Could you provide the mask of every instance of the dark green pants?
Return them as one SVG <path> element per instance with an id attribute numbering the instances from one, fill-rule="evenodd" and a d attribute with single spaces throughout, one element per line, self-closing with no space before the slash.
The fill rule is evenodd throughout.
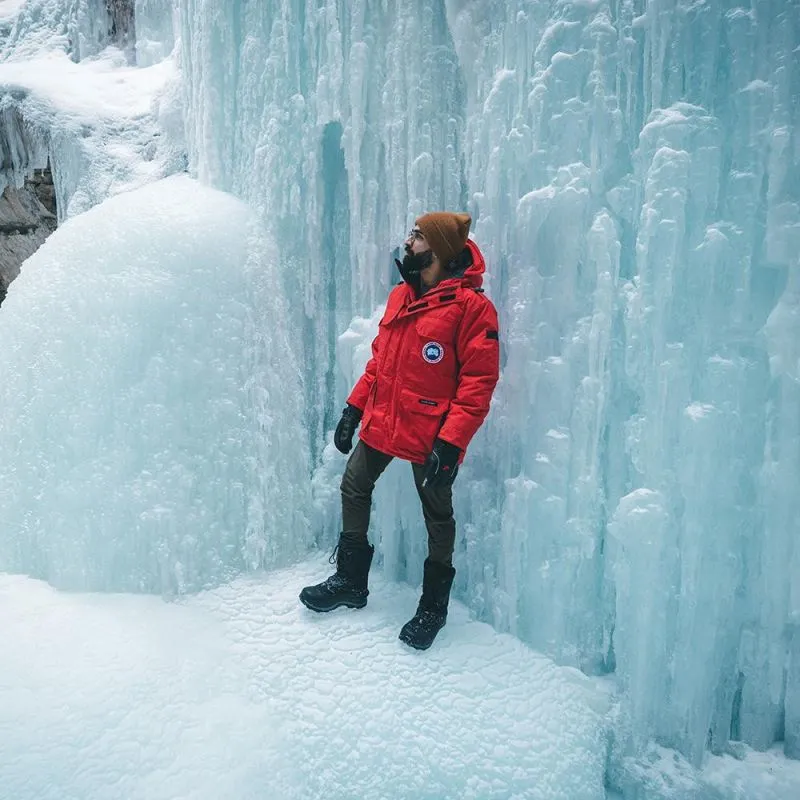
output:
<path id="1" fill-rule="evenodd" d="M 354 544 L 366 543 L 370 517 L 372 493 L 377 480 L 393 458 L 368 446 L 359 440 L 349 458 L 341 483 L 343 525 L 342 541 Z M 453 515 L 451 486 L 432 489 L 421 487 L 424 474 L 424 465 L 412 464 L 414 480 L 421 503 L 428 535 L 428 552 L 431 560 L 451 566 L 455 537 L 455 523 Z"/>

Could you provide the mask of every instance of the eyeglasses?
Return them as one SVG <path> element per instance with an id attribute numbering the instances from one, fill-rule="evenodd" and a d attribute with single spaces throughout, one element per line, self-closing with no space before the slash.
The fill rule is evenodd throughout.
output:
<path id="1" fill-rule="evenodd" d="M 409 233 L 406 241 L 413 240 L 424 241 L 425 238 L 423 232 L 418 228 L 413 228 Z"/>

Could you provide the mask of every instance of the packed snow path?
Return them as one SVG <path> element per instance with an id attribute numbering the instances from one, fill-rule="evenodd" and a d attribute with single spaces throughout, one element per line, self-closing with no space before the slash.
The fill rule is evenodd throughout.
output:
<path id="1" fill-rule="evenodd" d="M 3 657 L 0 661 L 0 796 L 17 800 L 191 799 L 398 798 L 531 798 L 575 800 L 603 797 L 605 702 L 589 680 L 576 671 L 558 667 L 513 639 L 469 618 L 465 607 L 453 602 L 449 621 L 431 650 L 423 654 L 407 649 L 396 639 L 400 627 L 416 607 L 417 591 L 373 573 L 368 608 L 318 615 L 304 609 L 296 598 L 301 587 L 326 575 L 328 563 L 320 557 L 299 566 L 250 578 L 170 604 L 151 596 L 62 593 L 29 578 L 0 575 L 0 615 L 3 620 Z"/>

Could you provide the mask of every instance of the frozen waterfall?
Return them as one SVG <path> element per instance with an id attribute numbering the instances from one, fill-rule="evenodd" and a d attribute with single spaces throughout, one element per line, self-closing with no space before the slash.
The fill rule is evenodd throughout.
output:
<path id="1" fill-rule="evenodd" d="M 388 290 L 397 279 L 391 257 L 418 213 L 440 208 L 469 210 L 488 268 L 486 290 L 500 309 L 502 374 L 489 418 L 474 442 L 456 485 L 456 593 L 476 619 L 614 687 L 607 783 L 628 800 L 741 797 L 699 780 L 710 755 L 779 748 L 792 759 L 800 752 L 800 0 L 132 0 L 136 45 L 115 50 L 102 4 L 93 0 L 13 0 L 13 15 L 0 19 L 0 114 L 6 184 L 50 158 L 64 227 L 25 266 L 0 311 L 0 446 L 14 456 L 0 463 L 0 570 L 31 574 L 71 588 L 179 593 L 218 583 L 253 567 L 275 567 L 335 541 L 342 462 L 329 440 L 347 391 L 362 369 Z M 378 485 L 371 533 L 387 579 L 418 582 L 425 550 L 422 522 L 407 469 L 395 462 Z M 154 252 L 126 265 L 91 242 L 96 224 L 127 253 L 148 236 L 165 261 L 150 285 L 165 313 L 152 325 L 147 294 L 112 295 Z M 195 333 L 218 370 L 185 414 L 181 392 L 193 378 L 166 366 L 185 364 Z M 169 390 L 153 418 L 119 429 L 152 394 Z M 159 457 L 164 471 L 142 490 L 139 461 Z M 121 372 L 121 384 L 87 369 L 93 358 Z M 186 460 L 185 435 L 215 466 Z M 192 519 L 193 534 L 175 533 L 181 513 Z M 194 177 L 154 182 L 187 166 Z M 77 259 L 87 267 L 77 283 L 71 272 Z M 60 409 L 64 391 L 74 401 L 73 412 Z M 182 241 L 180 227 L 206 232 Z"/>
<path id="2" fill-rule="evenodd" d="M 623 691 L 617 748 L 635 754 L 651 738 L 679 749 L 697 764 L 707 746 L 723 751 L 731 738 L 763 748 L 784 735 L 788 753 L 800 753 L 800 704 L 795 686 L 800 597 L 800 368 L 798 118 L 800 4 L 752 1 L 749 8 L 726 2 L 400 2 L 383 12 L 369 3 L 238 3 L 222 18 L 213 3 L 197 1 L 181 8 L 190 162 L 202 177 L 247 198 L 281 237 L 281 254 L 302 299 L 309 368 L 307 392 L 324 400 L 311 431 L 330 428 L 331 390 L 345 384 L 326 381 L 329 316 L 369 315 L 385 294 L 391 277 L 387 254 L 422 209 L 467 205 L 490 266 L 489 291 L 501 307 L 505 366 L 494 408 L 463 472 L 457 497 L 461 532 L 458 566 L 462 594 L 477 614 L 561 659 L 592 671 L 615 671 Z M 416 577 L 421 555 L 409 490 L 396 470 L 376 501 L 378 535 L 392 553 L 403 546 Z M 341 161 L 325 164 L 331 125 L 341 128 Z M 332 242 L 320 238 L 327 214 L 337 218 Z M 325 191 L 338 180 L 346 181 L 347 193 Z"/>

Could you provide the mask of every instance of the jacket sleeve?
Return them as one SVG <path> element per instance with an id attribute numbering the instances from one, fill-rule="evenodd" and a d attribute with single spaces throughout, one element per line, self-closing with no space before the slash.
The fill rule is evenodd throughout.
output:
<path id="1" fill-rule="evenodd" d="M 456 339 L 457 356 L 460 364 L 456 393 L 439 434 L 439 438 L 465 450 L 489 411 L 491 397 L 499 378 L 499 342 L 497 313 L 492 303 L 480 295 L 467 305 Z"/>
<path id="2" fill-rule="evenodd" d="M 379 332 L 373 340 L 372 345 L 372 356 L 366 365 L 364 373 L 355 385 L 347 399 L 347 404 L 354 406 L 363 412 L 365 408 L 372 386 L 376 378 L 377 368 L 377 362 L 380 344 L 381 333 Z"/>

